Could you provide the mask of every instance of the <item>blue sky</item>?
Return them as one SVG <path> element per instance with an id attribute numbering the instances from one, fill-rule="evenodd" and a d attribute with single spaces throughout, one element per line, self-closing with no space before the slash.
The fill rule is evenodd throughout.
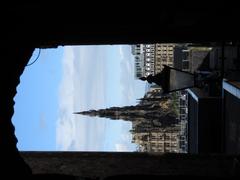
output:
<path id="1" fill-rule="evenodd" d="M 131 123 L 121 120 L 115 121 L 102 118 L 95 118 L 72 114 L 73 112 L 117 106 L 122 106 L 136 104 L 136 99 L 143 96 L 145 87 L 145 83 L 134 79 L 134 68 L 133 64 L 134 60 L 129 45 L 106 45 L 104 46 L 71 46 L 59 47 L 56 49 L 43 49 L 37 62 L 30 66 L 26 67 L 21 78 L 21 82 L 17 89 L 17 93 L 15 100 L 13 122 L 16 128 L 15 133 L 19 139 L 18 146 L 19 150 L 49 151 L 135 151 L 135 145 L 131 143 L 131 134 L 128 132 L 131 128 Z M 38 52 L 37 48 L 29 62 L 35 59 Z"/>

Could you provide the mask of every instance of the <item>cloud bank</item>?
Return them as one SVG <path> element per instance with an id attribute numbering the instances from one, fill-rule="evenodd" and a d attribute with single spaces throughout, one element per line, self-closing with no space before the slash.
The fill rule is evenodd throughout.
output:
<path id="1" fill-rule="evenodd" d="M 104 144 L 106 139 L 110 136 L 111 121 L 104 119 L 88 117 L 73 114 L 73 112 L 94 109 L 106 108 L 108 106 L 106 90 L 111 84 L 106 81 L 108 74 L 108 69 L 106 65 L 109 51 L 109 49 L 114 48 L 118 49 L 119 60 L 117 65 L 120 70 L 119 80 L 120 94 L 112 98 L 118 98 L 122 105 L 129 105 L 135 103 L 134 88 L 133 62 L 131 58 L 130 50 L 130 46 L 83 46 L 79 47 L 73 46 L 64 47 L 64 55 L 62 61 L 62 79 L 59 88 L 59 109 L 56 133 L 56 150 L 63 151 L 94 151 L 109 150 Z M 122 123 L 119 127 L 121 129 L 119 137 L 114 146 L 114 151 L 129 151 L 133 150 L 133 146 L 130 144 L 131 138 L 129 134 L 129 130 L 131 127 L 130 123 Z"/>

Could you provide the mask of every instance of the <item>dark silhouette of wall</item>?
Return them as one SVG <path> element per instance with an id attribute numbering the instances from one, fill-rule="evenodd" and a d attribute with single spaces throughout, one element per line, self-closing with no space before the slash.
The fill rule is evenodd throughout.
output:
<path id="1" fill-rule="evenodd" d="M 160 5 L 152 3 L 142 7 L 137 4 L 133 6 L 129 4 L 119 3 L 112 8 L 110 2 L 107 6 L 95 3 L 90 5 L 84 4 L 60 2 L 56 3 L 25 3 L 12 4 L 3 9 L 1 18 L 3 23 L 1 27 L 2 37 L 9 43 L 32 45 L 36 47 L 41 46 L 51 47 L 59 45 L 90 44 L 114 44 L 154 42 L 202 42 L 230 40 L 239 40 L 239 27 L 237 26 L 238 6 L 229 3 L 219 2 L 213 5 L 198 2 L 186 3 L 182 1 L 162 1 Z"/>

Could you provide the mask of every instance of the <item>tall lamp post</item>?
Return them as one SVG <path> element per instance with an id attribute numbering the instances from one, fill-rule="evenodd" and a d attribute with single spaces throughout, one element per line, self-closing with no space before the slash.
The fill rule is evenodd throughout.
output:
<path id="1" fill-rule="evenodd" d="M 216 81 L 218 77 L 218 74 L 213 73 L 207 72 L 209 73 L 203 73 L 199 72 L 194 74 L 189 72 L 183 71 L 182 70 L 171 67 L 164 65 L 164 66 L 163 70 L 159 73 L 155 75 L 150 75 L 146 77 L 144 77 L 138 78 L 144 81 L 148 81 L 148 83 L 155 83 L 163 88 L 163 93 L 167 93 L 182 90 L 189 88 L 196 87 L 202 87 L 204 83 L 209 83 L 213 81 Z"/>

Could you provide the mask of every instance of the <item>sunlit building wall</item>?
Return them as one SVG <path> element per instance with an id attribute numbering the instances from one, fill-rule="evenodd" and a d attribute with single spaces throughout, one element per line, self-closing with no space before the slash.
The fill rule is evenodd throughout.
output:
<path id="1" fill-rule="evenodd" d="M 165 65 L 173 67 L 174 55 L 174 50 L 175 44 L 171 44 L 170 43 L 166 44 L 156 44 L 155 47 L 156 51 L 155 52 L 155 59 L 154 74 L 161 72 L 164 66 L 162 65 Z"/>

